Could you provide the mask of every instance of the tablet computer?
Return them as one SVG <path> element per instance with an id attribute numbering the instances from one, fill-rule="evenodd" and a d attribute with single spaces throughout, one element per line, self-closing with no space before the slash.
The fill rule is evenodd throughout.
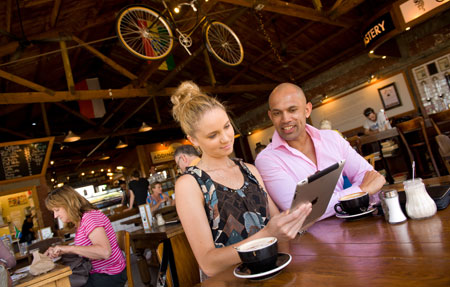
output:
<path id="1" fill-rule="evenodd" d="M 291 210 L 298 206 L 300 204 L 306 202 L 311 202 L 312 206 L 312 211 L 305 220 L 302 227 L 305 227 L 314 222 L 324 214 L 326 210 L 344 166 L 346 160 L 342 160 L 324 169 L 319 171 L 298 183 L 296 189 L 291 206 Z"/>

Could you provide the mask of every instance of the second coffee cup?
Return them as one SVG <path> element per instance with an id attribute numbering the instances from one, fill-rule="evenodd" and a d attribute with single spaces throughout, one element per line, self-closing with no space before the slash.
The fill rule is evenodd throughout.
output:
<path id="1" fill-rule="evenodd" d="M 344 196 L 340 198 L 338 203 L 334 206 L 336 213 L 344 215 L 352 215 L 359 214 L 368 210 L 369 204 L 369 196 L 367 192 L 359 192 Z"/>

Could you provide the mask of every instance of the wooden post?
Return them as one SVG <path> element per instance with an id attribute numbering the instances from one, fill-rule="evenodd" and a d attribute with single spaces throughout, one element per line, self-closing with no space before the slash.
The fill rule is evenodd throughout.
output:
<path id="1" fill-rule="evenodd" d="M 4 78 L 11 81 L 39 92 L 43 92 L 51 96 L 55 96 L 55 91 L 52 90 L 45 87 L 32 82 L 22 78 L 14 75 L 2 70 L 0 70 L 0 77 Z"/>
<path id="2" fill-rule="evenodd" d="M 45 107 L 45 103 L 42 102 L 40 103 L 42 115 L 44 123 L 45 131 L 47 136 L 50 136 L 51 133 L 50 130 L 47 115 Z"/>
<path id="3" fill-rule="evenodd" d="M 67 81 L 68 89 L 71 95 L 75 95 L 75 90 L 73 77 L 71 69 L 70 60 L 68 54 L 66 45 L 65 41 L 60 41 L 61 54 L 62 56 L 64 67 L 66 79 Z"/>
<path id="4" fill-rule="evenodd" d="M 161 124 L 161 120 L 159 112 L 159 109 L 157 104 L 156 97 L 153 97 L 153 101 L 155 112 L 157 119 L 158 124 Z"/>
<path id="5" fill-rule="evenodd" d="M 216 83 L 215 75 L 214 74 L 210 60 L 207 50 L 203 50 L 204 54 L 205 61 L 207 68 L 210 79 L 211 85 L 212 86 L 214 87 Z"/>

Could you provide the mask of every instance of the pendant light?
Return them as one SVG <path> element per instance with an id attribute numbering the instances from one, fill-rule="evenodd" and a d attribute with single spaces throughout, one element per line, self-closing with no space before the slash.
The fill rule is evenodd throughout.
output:
<path id="1" fill-rule="evenodd" d="M 124 148 L 128 146 L 129 145 L 125 143 L 121 140 L 119 140 L 119 142 L 116 147 L 116 149 L 119 149 Z"/>
<path id="2" fill-rule="evenodd" d="M 147 125 L 145 122 L 143 122 L 141 127 L 139 128 L 139 132 L 146 132 L 152 130 L 152 127 Z"/>
<path id="3" fill-rule="evenodd" d="M 64 139 L 64 142 L 74 142 L 79 140 L 80 138 L 81 137 L 77 135 L 71 131 L 69 131 L 67 135 Z"/>

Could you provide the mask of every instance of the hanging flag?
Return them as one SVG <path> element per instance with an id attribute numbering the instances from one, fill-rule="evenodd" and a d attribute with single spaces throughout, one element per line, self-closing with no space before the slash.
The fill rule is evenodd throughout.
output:
<path id="1" fill-rule="evenodd" d="M 15 231 L 15 235 L 16 239 L 20 239 L 22 236 L 22 234 L 20 230 L 14 225 Z"/>
<path id="2" fill-rule="evenodd" d="M 80 112 L 81 114 L 90 119 L 95 118 L 99 118 L 103 117 L 106 112 L 104 104 L 103 99 L 94 99 L 90 100 L 82 100 L 78 101 Z M 75 90 L 100 90 L 100 86 L 98 78 L 93 78 L 89 79 L 86 79 L 82 81 L 75 84 Z"/>
<path id="3" fill-rule="evenodd" d="M 161 35 L 160 42 L 157 37 L 151 38 L 142 37 L 141 39 L 143 43 L 145 52 L 147 56 L 155 57 L 162 54 L 162 50 L 166 48 L 167 43 L 163 39 L 168 38 L 168 32 L 165 27 L 161 26 L 157 26 L 152 24 L 154 22 L 143 20 L 138 20 L 138 25 L 142 28 L 148 29 L 149 33 L 157 34 Z M 164 70 L 169 71 L 174 69 L 175 65 L 174 59 L 172 54 L 168 55 L 165 60 L 158 68 L 160 70 Z M 151 63 L 151 60 L 146 62 Z M 152 25 L 154 26 L 150 27 Z"/>
<path id="4" fill-rule="evenodd" d="M 170 54 L 170 55 L 166 57 L 165 62 L 162 63 L 158 68 L 158 70 L 162 70 L 169 71 L 173 70 L 175 68 L 175 64 L 174 59 L 172 54 Z"/>

